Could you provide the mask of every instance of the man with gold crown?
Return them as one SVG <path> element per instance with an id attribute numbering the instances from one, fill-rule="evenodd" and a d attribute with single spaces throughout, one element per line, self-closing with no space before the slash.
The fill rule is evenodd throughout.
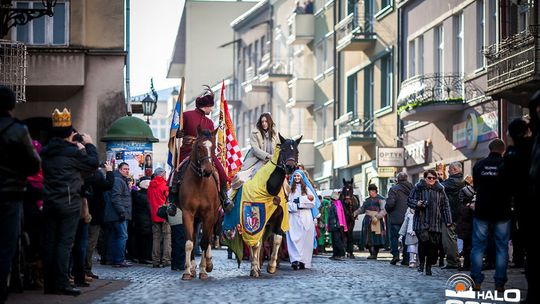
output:
<path id="1" fill-rule="evenodd" d="M 20 232 L 20 225 L 23 208 L 23 200 L 26 189 L 27 177 L 37 173 L 40 166 L 40 159 L 32 144 L 28 131 L 24 125 L 12 117 L 16 102 L 16 95 L 10 88 L 0 85 L 0 200 L 0 303 L 5 303 L 8 294 L 7 281 Z"/>
<path id="2" fill-rule="evenodd" d="M 201 126 L 201 129 L 214 130 L 214 123 L 206 115 L 211 114 L 214 104 L 214 95 L 210 87 L 206 86 L 207 88 L 202 96 L 197 97 L 196 102 L 196 109 L 184 112 L 183 115 L 183 128 L 177 132 L 177 138 L 183 138 L 183 143 L 180 152 L 180 159 L 181 167 L 178 173 L 174 177 L 174 181 L 170 192 L 169 201 L 177 203 L 178 196 L 179 184 L 189 162 L 184 161 L 191 153 L 193 143 L 197 136 L 197 127 Z M 231 209 L 232 205 L 227 194 L 227 186 L 228 178 L 222 165 L 217 156 L 214 156 L 214 164 L 218 172 L 220 183 L 220 190 L 219 194 L 223 209 L 227 211 Z"/>
<path id="3" fill-rule="evenodd" d="M 99 162 L 96 148 L 88 134 L 78 134 L 72 126 L 71 115 L 66 108 L 61 113 L 57 108 L 52 115 L 52 137 L 49 143 L 42 150 L 44 186 L 43 191 L 43 206 L 45 237 L 44 242 L 45 246 L 44 259 L 44 294 L 53 294 L 80 295 L 81 291 L 71 286 L 68 278 L 69 258 L 72 245 L 74 241 L 77 228 L 80 217 L 82 200 L 81 193 L 82 179 L 81 174 L 91 174 L 98 168 Z"/>

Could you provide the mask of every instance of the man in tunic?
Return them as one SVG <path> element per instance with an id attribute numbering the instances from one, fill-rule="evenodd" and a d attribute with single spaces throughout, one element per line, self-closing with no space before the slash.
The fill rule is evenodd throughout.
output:
<path id="1" fill-rule="evenodd" d="M 205 92 L 202 96 L 197 97 L 196 102 L 196 109 L 183 112 L 183 129 L 177 131 L 176 138 L 183 138 L 182 146 L 180 149 L 180 157 L 179 161 L 181 167 L 178 173 L 174 175 L 174 181 L 170 191 L 169 201 L 177 203 L 178 197 L 179 185 L 187 167 L 188 169 L 189 160 L 185 161 L 187 157 L 191 155 L 193 144 L 197 136 L 197 128 L 199 128 L 213 131 L 215 129 L 212 121 L 207 117 L 212 111 L 214 104 L 214 94 L 208 86 Z M 232 209 L 232 204 L 227 195 L 227 185 L 228 179 L 224 169 L 218 158 L 214 155 L 213 161 L 215 167 L 218 172 L 220 185 L 219 190 L 220 199 L 224 210 L 228 211 Z"/>

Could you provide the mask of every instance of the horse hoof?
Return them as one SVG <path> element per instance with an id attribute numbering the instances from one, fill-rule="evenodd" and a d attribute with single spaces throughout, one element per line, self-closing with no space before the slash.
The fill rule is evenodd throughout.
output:
<path id="1" fill-rule="evenodd" d="M 193 278 L 191 274 L 185 273 L 184 273 L 182 277 L 182 280 L 192 280 L 192 278 Z"/>
<path id="2" fill-rule="evenodd" d="M 212 272 L 213 268 L 213 264 L 211 263 L 207 263 L 206 267 L 205 269 L 207 273 Z"/>
<path id="3" fill-rule="evenodd" d="M 260 276 L 260 272 L 259 272 L 255 270 L 251 270 L 250 275 L 252 277 L 258 278 Z"/>
<path id="4" fill-rule="evenodd" d="M 202 273 L 202 271 L 199 275 L 199 279 L 202 280 L 207 280 L 208 278 L 208 274 L 206 273 Z"/>
<path id="5" fill-rule="evenodd" d="M 275 267 L 268 266 L 267 268 L 267 272 L 270 274 L 274 274 L 275 273 L 277 268 Z"/>

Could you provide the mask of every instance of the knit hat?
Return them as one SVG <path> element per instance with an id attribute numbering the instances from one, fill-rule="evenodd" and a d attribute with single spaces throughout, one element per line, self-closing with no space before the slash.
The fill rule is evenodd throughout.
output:
<path id="1" fill-rule="evenodd" d="M 196 106 L 197 108 L 208 107 L 213 107 L 214 105 L 214 94 L 210 87 L 207 85 L 205 85 L 206 89 L 203 95 L 196 98 Z"/>
<path id="2" fill-rule="evenodd" d="M 154 175 L 157 176 L 163 176 L 165 172 L 166 171 L 162 168 L 156 168 L 154 172 Z"/>
<path id="3" fill-rule="evenodd" d="M 144 189 L 148 189 L 148 188 L 150 184 L 150 178 L 146 176 L 144 177 L 143 177 L 139 180 L 138 187 Z"/>
<path id="4" fill-rule="evenodd" d="M 66 109 L 65 107 L 61 113 L 58 109 L 55 109 L 52 115 L 52 128 L 51 132 L 53 137 L 66 138 L 70 136 L 74 130 L 73 130 L 70 112 Z"/>

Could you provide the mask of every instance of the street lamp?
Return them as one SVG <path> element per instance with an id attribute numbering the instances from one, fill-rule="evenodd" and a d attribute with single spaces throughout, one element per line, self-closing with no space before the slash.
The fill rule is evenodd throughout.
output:
<path id="1" fill-rule="evenodd" d="M 152 99 L 149 95 L 148 93 L 145 98 L 141 101 L 142 104 L 143 116 L 144 114 L 147 118 L 147 124 L 150 124 L 149 119 L 149 117 L 153 115 L 155 113 L 157 106 L 157 100 Z"/>
<path id="2" fill-rule="evenodd" d="M 58 0 L 42 0 L 40 1 L 43 8 L 36 9 L 20 8 L 12 8 L 12 0 L 0 0 L 0 39 L 7 35 L 9 29 L 13 27 L 18 25 L 22 25 L 26 24 L 33 19 L 41 17 L 45 15 L 52 17 L 54 13 L 53 8 L 56 4 Z"/>

